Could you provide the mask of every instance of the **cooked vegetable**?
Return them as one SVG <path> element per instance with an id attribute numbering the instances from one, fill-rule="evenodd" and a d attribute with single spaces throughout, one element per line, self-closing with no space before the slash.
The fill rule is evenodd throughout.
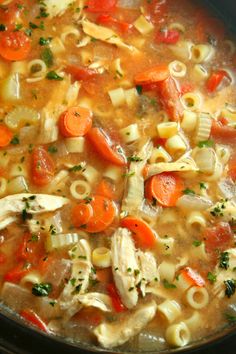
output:
<path id="1" fill-rule="evenodd" d="M 55 170 L 55 166 L 53 160 L 46 150 L 41 147 L 37 147 L 39 148 L 35 148 L 32 154 L 32 166 L 31 164 L 32 178 L 35 185 L 42 186 L 46 185 L 51 181 L 54 176 Z"/>
<path id="2" fill-rule="evenodd" d="M 60 133 L 61 133 L 63 137 L 73 137 L 84 136 L 89 131 L 92 126 L 92 112 L 89 110 L 85 108 L 81 107 L 71 107 L 65 112 L 61 115 L 59 121 L 59 125 Z"/>
<path id="3" fill-rule="evenodd" d="M 11 142 L 13 138 L 13 134 L 10 129 L 6 126 L 4 125 L 0 125 L 0 146 L 1 148 L 4 147 L 8 146 Z"/>
<path id="4" fill-rule="evenodd" d="M 157 237 L 151 228 L 143 220 L 130 216 L 127 217 L 121 220 L 121 225 L 122 227 L 126 227 L 128 229 L 133 233 L 133 237 L 138 248 L 154 248 L 157 242 Z"/>
<path id="5" fill-rule="evenodd" d="M 30 52 L 31 48 L 31 42 L 29 38 L 24 32 L 20 31 L 6 31 L 0 33 L 0 55 L 5 59 L 11 61 L 16 61 L 23 60 L 27 58 Z"/>
<path id="6" fill-rule="evenodd" d="M 32 324 L 41 330 L 47 333 L 51 333 L 50 332 L 47 326 L 35 312 L 31 309 L 25 309 L 20 312 L 20 316 L 24 318 L 24 319 Z"/>

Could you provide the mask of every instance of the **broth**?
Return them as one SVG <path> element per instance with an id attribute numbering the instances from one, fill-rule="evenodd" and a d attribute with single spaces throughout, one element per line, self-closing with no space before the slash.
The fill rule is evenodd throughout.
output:
<path id="1" fill-rule="evenodd" d="M 32 325 L 46 332 L 110 348 L 122 345 L 134 351 L 184 346 L 209 334 L 235 320 L 236 256 L 235 242 L 236 196 L 235 142 L 236 134 L 235 43 L 221 21 L 199 2 L 166 0 L 108 1 L 18 1 L 3 2 L 0 8 L 0 82 L 1 117 L 0 132 L 0 276 L 2 301 Z"/>

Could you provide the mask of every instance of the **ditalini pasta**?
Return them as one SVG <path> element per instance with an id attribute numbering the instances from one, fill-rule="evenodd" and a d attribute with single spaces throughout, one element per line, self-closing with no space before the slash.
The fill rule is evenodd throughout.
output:
<path id="1" fill-rule="evenodd" d="M 199 2 L 188 0 L 178 0 L 108 0 L 44 0 L 6 1 L 0 5 L 0 228 L 0 300 L 18 314 L 26 324 L 78 343 L 97 345 L 99 351 L 125 345 L 120 349 L 131 353 L 146 352 L 150 341 L 155 344 L 155 351 L 168 351 L 170 347 L 182 347 L 223 329 L 228 320 L 235 321 L 236 285 L 236 250 L 235 243 L 236 221 L 236 128 L 235 41 L 223 26 L 220 20 L 206 8 L 199 9 Z"/>

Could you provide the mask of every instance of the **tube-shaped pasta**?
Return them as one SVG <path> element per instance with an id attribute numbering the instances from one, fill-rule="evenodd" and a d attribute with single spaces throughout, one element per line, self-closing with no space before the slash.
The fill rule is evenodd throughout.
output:
<path id="1" fill-rule="evenodd" d="M 168 255 L 172 254 L 173 249 L 174 245 L 174 238 L 170 237 L 165 237 L 161 238 L 158 238 L 158 242 L 157 244 L 160 251 L 162 255 Z"/>
<path id="2" fill-rule="evenodd" d="M 112 90 L 108 91 L 110 98 L 114 107 L 118 107 L 124 105 L 126 103 L 125 92 L 123 88 L 119 88 Z"/>
<path id="3" fill-rule="evenodd" d="M 30 285 L 33 284 L 38 284 L 42 283 L 42 277 L 39 272 L 35 271 L 31 271 L 22 278 L 20 283 L 23 287 L 24 286 L 28 284 Z"/>
<path id="4" fill-rule="evenodd" d="M 70 192 L 73 198 L 78 199 L 85 199 L 91 192 L 91 188 L 90 184 L 86 181 L 82 180 L 77 180 L 73 182 L 72 183 L 70 187 Z"/>
<path id="5" fill-rule="evenodd" d="M 110 179 L 115 182 L 119 182 L 121 180 L 122 176 L 122 170 L 121 168 L 117 166 L 111 166 L 113 165 L 109 166 L 108 166 L 106 170 L 104 171 L 103 176 Z"/>
<path id="6" fill-rule="evenodd" d="M 165 122 L 157 125 L 157 130 L 160 138 L 168 139 L 169 138 L 177 134 L 178 130 L 178 124 L 175 122 Z"/>
<path id="7" fill-rule="evenodd" d="M 191 336 L 188 326 L 183 322 L 181 322 L 177 324 L 174 324 L 168 327 L 165 334 L 165 337 L 168 344 L 174 347 L 182 347 L 188 344 L 190 340 Z"/>
<path id="8" fill-rule="evenodd" d="M 56 176 L 55 175 L 52 181 L 49 185 L 48 188 L 48 192 L 51 193 L 55 192 L 59 190 L 65 186 L 65 183 L 69 177 L 69 172 L 66 170 L 62 170 L 58 172 Z"/>
<path id="9" fill-rule="evenodd" d="M 9 182 L 7 186 L 7 192 L 10 194 L 15 194 L 25 192 L 29 191 L 28 190 L 28 185 L 24 177 L 25 176 L 18 176 L 9 181 Z"/>
<path id="10" fill-rule="evenodd" d="M 173 53 L 176 57 L 180 58 L 185 61 L 191 60 L 192 54 L 191 48 L 195 45 L 190 41 L 186 41 L 182 40 L 184 41 L 177 41 L 179 42 L 175 45 L 169 45 L 169 48 Z"/>
<path id="11" fill-rule="evenodd" d="M 184 131 L 188 133 L 194 131 L 196 127 L 197 123 L 197 113 L 188 110 L 184 110 L 183 114 L 183 118 L 181 123 L 181 127 Z"/>
<path id="12" fill-rule="evenodd" d="M 209 295 L 205 287 L 200 287 L 194 286 L 187 290 L 186 295 L 186 300 L 189 305 L 193 308 L 197 310 L 199 310 L 205 307 L 206 307 L 209 302 Z"/>
<path id="13" fill-rule="evenodd" d="M 192 60 L 196 63 L 201 63 L 207 61 L 211 59 L 214 53 L 214 49 L 211 45 L 205 44 L 197 44 L 199 45 L 194 45 L 192 48 Z"/>
<path id="14" fill-rule="evenodd" d="M 99 247 L 95 249 L 94 249 L 92 253 L 92 262 L 96 267 L 103 268 L 107 268 L 111 266 L 111 252 L 108 248 L 104 247 Z"/>
<path id="15" fill-rule="evenodd" d="M 65 52 L 65 47 L 62 41 L 59 37 L 56 37 L 52 39 L 49 45 L 50 48 L 52 52 L 55 56 L 59 55 Z"/>
<path id="16" fill-rule="evenodd" d="M 199 142 L 208 140 L 210 136 L 211 132 L 212 120 L 209 115 L 210 114 L 205 113 L 201 113 L 198 115 L 198 119 L 196 131 L 196 142 Z"/>
<path id="17" fill-rule="evenodd" d="M 201 81 L 205 80 L 209 77 L 209 73 L 208 73 L 207 69 L 200 64 L 195 64 L 192 70 L 192 75 L 194 80 L 198 82 Z"/>
<path id="18" fill-rule="evenodd" d="M 40 59 L 34 59 L 29 62 L 27 66 L 28 72 L 34 77 L 38 78 L 45 77 L 47 71 L 47 67 L 44 61 Z"/>
<path id="19" fill-rule="evenodd" d="M 182 77 L 186 76 L 187 71 L 187 67 L 186 66 L 183 62 L 176 60 L 174 61 L 172 61 L 169 65 L 169 70 L 171 75 L 175 77 Z"/>
<path id="20" fill-rule="evenodd" d="M 191 249 L 191 254 L 193 258 L 196 258 L 200 260 L 206 260 L 208 259 L 208 255 L 207 255 L 205 247 L 205 243 L 203 242 L 198 246 L 193 246 L 192 251 Z"/>
<path id="21" fill-rule="evenodd" d="M 191 230 L 192 229 L 200 229 L 206 227 L 206 220 L 202 213 L 198 211 L 193 211 L 187 216 L 186 223 L 187 227 Z"/>
<path id="22" fill-rule="evenodd" d="M 66 44 L 67 40 L 68 42 L 68 37 L 73 38 L 76 42 L 80 37 L 80 31 L 75 27 L 71 25 L 70 25 L 63 27 L 61 31 L 61 35 L 60 37 L 63 44 Z"/>
<path id="23" fill-rule="evenodd" d="M 161 281 L 162 280 L 166 279 L 168 282 L 172 282 L 174 278 L 176 269 L 176 265 L 170 262 L 164 261 L 159 265 L 158 270 L 160 277 Z"/>
<path id="24" fill-rule="evenodd" d="M 158 147 L 153 149 L 151 156 L 149 160 L 149 161 L 151 164 L 161 162 L 170 162 L 172 159 L 168 152 L 161 146 Z"/>
<path id="25" fill-rule="evenodd" d="M 7 190 L 7 181 L 4 177 L 0 177 L 0 197 L 4 196 Z"/>
<path id="26" fill-rule="evenodd" d="M 186 31 L 185 27 L 182 23 L 176 22 L 172 23 L 168 26 L 168 29 L 175 30 L 176 30 L 183 33 Z"/>
<path id="27" fill-rule="evenodd" d="M 189 92 L 185 94 L 181 97 L 181 100 L 185 109 L 192 111 L 196 111 L 199 110 L 202 104 L 202 98 L 199 93 Z"/>
<path id="28" fill-rule="evenodd" d="M 134 24 L 134 26 L 141 34 L 145 35 L 149 33 L 154 30 L 154 25 L 150 22 L 147 19 L 144 15 L 140 15 L 133 24 Z"/>
<path id="29" fill-rule="evenodd" d="M 83 137 L 74 137 L 72 138 L 66 138 L 64 141 L 66 148 L 69 153 L 80 153 L 84 152 L 85 138 Z"/>
<path id="30" fill-rule="evenodd" d="M 2 81 L 1 86 L 1 98 L 5 101 L 14 101 L 19 100 L 21 99 L 20 84 L 20 78 L 18 73 L 15 73 L 11 74 Z"/>
<path id="31" fill-rule="evenodd" d="M 116 76 L 116 77 L 120 79 L 121 78 L 124 76 L 124 71 L 121 66 L 121 60 L 120 58 L 116 58 L 111 64 L 111 69 Z"/>
<path id="32" fill-rule="evenodd" d="M 136 124 L 132 124 L 120 130 L 121 137 L 122 137 L 124 142 L 127 143 L 131 143 L 139 139 L 140 138 L 140 134 L 139 129 L 137 124 L 135 123 Z"/>
<path id="33" fill-rule="evenodd" d="M 184 141 L 181 137 L 180 135 L 175 135 L 168 139 L 167 138 L 166 145 L 166 149 L 171 153 L 182 153 L 186 151 L 187 147 Z"/>
<path id="34" fill-rule="evenodd" d="M 99 172 L 93 167 L 89 165 L 85 165 L 87 166 L 82 170 L 81 175 L 85 178 L 88 183 L 89 181 L 89 184 L 93 184 L 98 180 L 99 176 Z"/>
<path id="35" fill-rule="evenodd" d="M 221 163 L 225 164 L 223 165 L 227 164 L 230 158 L 231 154 L 230 149 L 226 146 L 221 145 L 217 144 L 216 145 L 215 150 L 218 157 Z"/>
<path id="36" fill-rule="evenodd" d="M 157 311 L 170 323 L 174 322 L 181 314 L 181 308 L 179 304 L 179 303 L 174 300 L 165 300 L 165 301 L 158 305 L 157 307 Z"/>
<path id="37" fill-rule="evenodd" d="M 190 315 L 192 316 L 183 321 L 188 327 L 191 330 L 198 329 L 201 324 L 201 315 L 198 311 L 194 311 L 192 315 Z"/>
<path id="38" fill-rule="evenodd" d="M 138 94 L 136 88 L 130 88 L 132 89 L 125 90 L 125 97 L 127 106 L 131 108 L 137 104 L 138 100 Z"/>

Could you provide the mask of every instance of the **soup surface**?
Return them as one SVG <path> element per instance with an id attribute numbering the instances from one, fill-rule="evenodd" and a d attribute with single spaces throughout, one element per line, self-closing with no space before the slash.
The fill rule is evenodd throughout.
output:
<path id="1" fill-rule="evenodd" d="M 220 329 L 228 323 L 236 321 L 235 293 L 236 287 L 236 251 L 234 234 L 236 230 L 236 131 L 235 44 L 219 19 L 196 1 L 175 0 L 77 0 L 13 1 L 1 1 L 0 14 L 0 198 L 0 270 L 1 300 L 25 321 L 45 332 L 108 348 L 120 346 L 132 350 L 160 350 L 167 347 L 182 347 Z"/>

